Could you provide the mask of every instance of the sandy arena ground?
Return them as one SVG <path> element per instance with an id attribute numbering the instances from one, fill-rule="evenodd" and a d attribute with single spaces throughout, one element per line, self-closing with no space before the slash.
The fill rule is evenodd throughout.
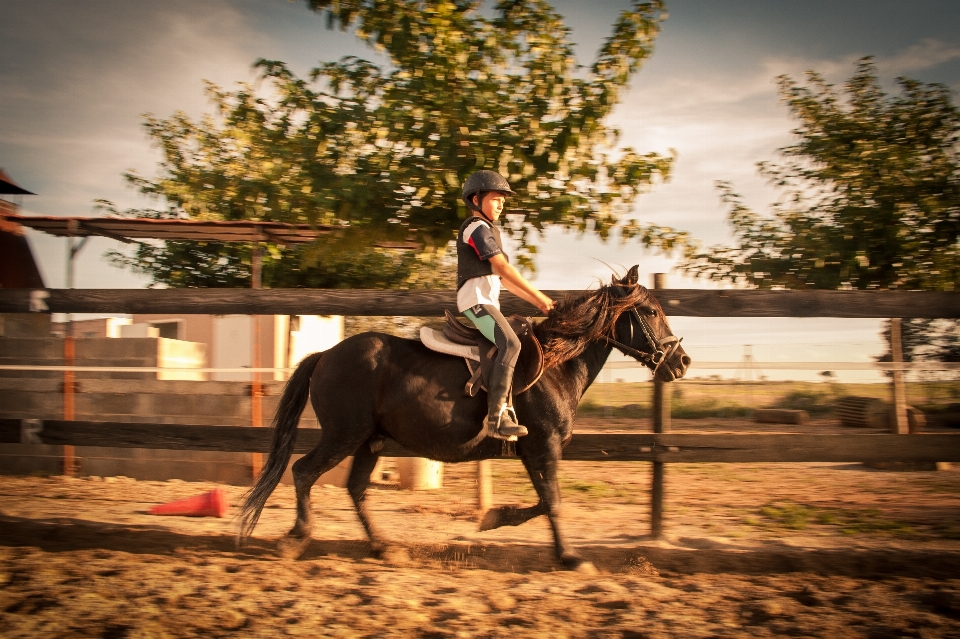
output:
<path id="1" fill-rule="evenodd" d="M 251 546 L 235 549 L 235 514 L 244 488 L 224 487 L 233 506 L 227 519 L 160 517 L 145 514 L 149 506 L 211 490 L 215 484 L 135 481 L 123 478 L 5 477 L 0 492 L 0 637 L 198 637 L 299 635 L 317 637 L 773 637 L 960 637 L 960 471 L 887 472 L 852 464 L 668 465 L 666 535 L 659 541 L 648 537 L 649 464 L 565 462 L 561 467 L 567 535 L 597 568 L 597 574 L 564 572 L 555 561 L 546 518 L 517 527 L 477 533 L 473 463 L 447 467 L 443 492 L 409 492 L 384 482 L 371 491 L 370 502 L 382 529 L 409 552 L 410 562 L 389 564 L 371 557 L 345 489 L 319 485 L 314 489 L 315 538 L 300 561 L 279 559 L 274 541 L 292 525 L 295 515 L 293 489 L 281 485 L 267 505 Z M 518 461 L 494 462 L 497 504 L 533 503 L 533 493 Z"/>

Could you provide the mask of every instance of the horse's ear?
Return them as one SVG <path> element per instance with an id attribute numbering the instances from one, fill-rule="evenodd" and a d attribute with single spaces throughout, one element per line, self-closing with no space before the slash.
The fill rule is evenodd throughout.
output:
<path id="1" fill-rule="evenodd" d="M 624 279 L 623 278 L 623 283 L 629 285 L 634 285 L 638 284 L 639 276 L 638 269 L 638 265 L 634 265 L 627 273 Z"/>

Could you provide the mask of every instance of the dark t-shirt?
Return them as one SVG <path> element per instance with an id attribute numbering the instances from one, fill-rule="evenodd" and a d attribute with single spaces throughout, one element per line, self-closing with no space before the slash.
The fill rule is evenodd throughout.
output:
<path id="1" fill-rule="evenodd" d="M 477 277 L 492 275 L 493 271 L 489 259 L 498 254 L 503 254 L 499 230 L 496 226 L 483 218 L 475 216 L 466 219 L 460 229 L 457 240 L 458 270 L 457 284 L 458 290 L 467 280 Z"/>

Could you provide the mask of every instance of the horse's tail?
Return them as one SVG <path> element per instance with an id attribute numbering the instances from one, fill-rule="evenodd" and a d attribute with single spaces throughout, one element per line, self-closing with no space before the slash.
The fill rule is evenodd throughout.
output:
<path id="1" fill-rule="evenodd" d="M 273 422 L 273 436 L 269 456 L 253 487 L 246 493 L 241 513 L 238 544 L 242 544 L 253 532 L 265 503 L 280 481 L 295 447 L 298 423 L 309 396 L 310 381 L 316 365 L 325 353 L 319 352 L 305 357 L 299 364 L 284 388 Z"/>

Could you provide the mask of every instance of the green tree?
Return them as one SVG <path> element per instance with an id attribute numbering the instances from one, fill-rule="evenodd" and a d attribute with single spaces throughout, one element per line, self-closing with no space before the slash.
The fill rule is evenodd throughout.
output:
<path id="1" fill-rule="evenodd" d="M 901 321 L 901 334 L 902 356 L 905 362 L 939 361 L 944 362 L 960 362 L 960 324 L 959 320 L 946 318 L 936 319 L 909 318 Z M 886 321 L 881 336 L 887 347 L 887 351 L 876 359 L 882 362 L 892 362 L 892 355 L 889 348 L 891 331 L 890 322 Z M 940 378 L 956 378 L 956 372 L 938 371 L 934 373 L 928 373 L 926 376 Z"/>
<path id="2" fill-rule="evenodd" d="M 447 245 L 468 212 L 458 196 L 466 176 L 483 167 L 506 175 L 519 195 L 509 201 L 511 216 L 506 230 L 521 242 L 517 265 L 531 269 L 536 249 L 531 237 L 549 224 L 607 236 L 629 213 L 638 194 L 669 174 L 672 158 L 618 147 L 618 132 L 602 123 L 650 51 L 665 13 L 660 0 L 637 0 L 621 14 L 591 67 L 578 67 L 561 17 L 543 0 L 507 0 L 497 3 L 492 19 L 478 13 L 479 2 L 460 0 L 309 0 L 308 7 L 327 16 L 329 26 L 350 30 L 390 60 L 383 67 L 353 56 L 319 65 L 306 80 L 295 76 L 281 61 L 257 61 L 262 78 L 258 86 L 242 85 L 233 92 L 207 85 L 216 112 L 196 122 L 180 112 L 165 120 L 147 116 L 146 129 L 163 153 L 159 177 L 126 176 L 141 193 L 163 199 L 170 210 L 132 215 L 174 215 L 194 219 L 275 221 L 333 225 L 344 229 L 308 249 L 277 249 L 272 265 L 264 264 L 265 281 L 283 285 L 315 285 L 348 280 L 326 279 L 316 269 L 335 275 L 342 263 L 356 262 L 356 273 L 383 271 L 387 261 L 407 272 L 400 280 L 408 281 L 438 262 L 433 252 Z M 117 263 L 138 269 L 169 285 L 242 285 L 250 249 L 168 243 L 166 247 L 141 246 L 133 257 L 112 256 Z M 431 259 L 397 257 L 370 249 L 376 242 L 417 239 Z M 621 236 L 669 246 L 677 237 L 662 229 L 630 223 L 622 224 Z M 373 285 L 395 285 L 380 273 Z"/>
<path id="3" fill-rule="evenodd" d="M 718 183 L 724 201 L 731 205 L 729 219 L 738 243 L 735 247 L 714 247 L 706 251 L 689 250 L 679 268 L 689 273 L 714 279 L 740 281 L 759 287 L 839 289 L 899 288 L 954 291 L 960 279 L 960 116 L 947 87 L 899 78 L 900 96 L 888 96 L 881 90 L 872 60 L 863 58 L 841 95 L 817 73 L 808 72 L 809 86 L 801 86 L 785 75 L 779 78 L 780 94 L 799 123 L 796 144 L 780 149 L 785 161 L 782 165 L 759 163 L 760 172 L 786 193 L 767 217 L 747 209 L 729 183 Z"/>

